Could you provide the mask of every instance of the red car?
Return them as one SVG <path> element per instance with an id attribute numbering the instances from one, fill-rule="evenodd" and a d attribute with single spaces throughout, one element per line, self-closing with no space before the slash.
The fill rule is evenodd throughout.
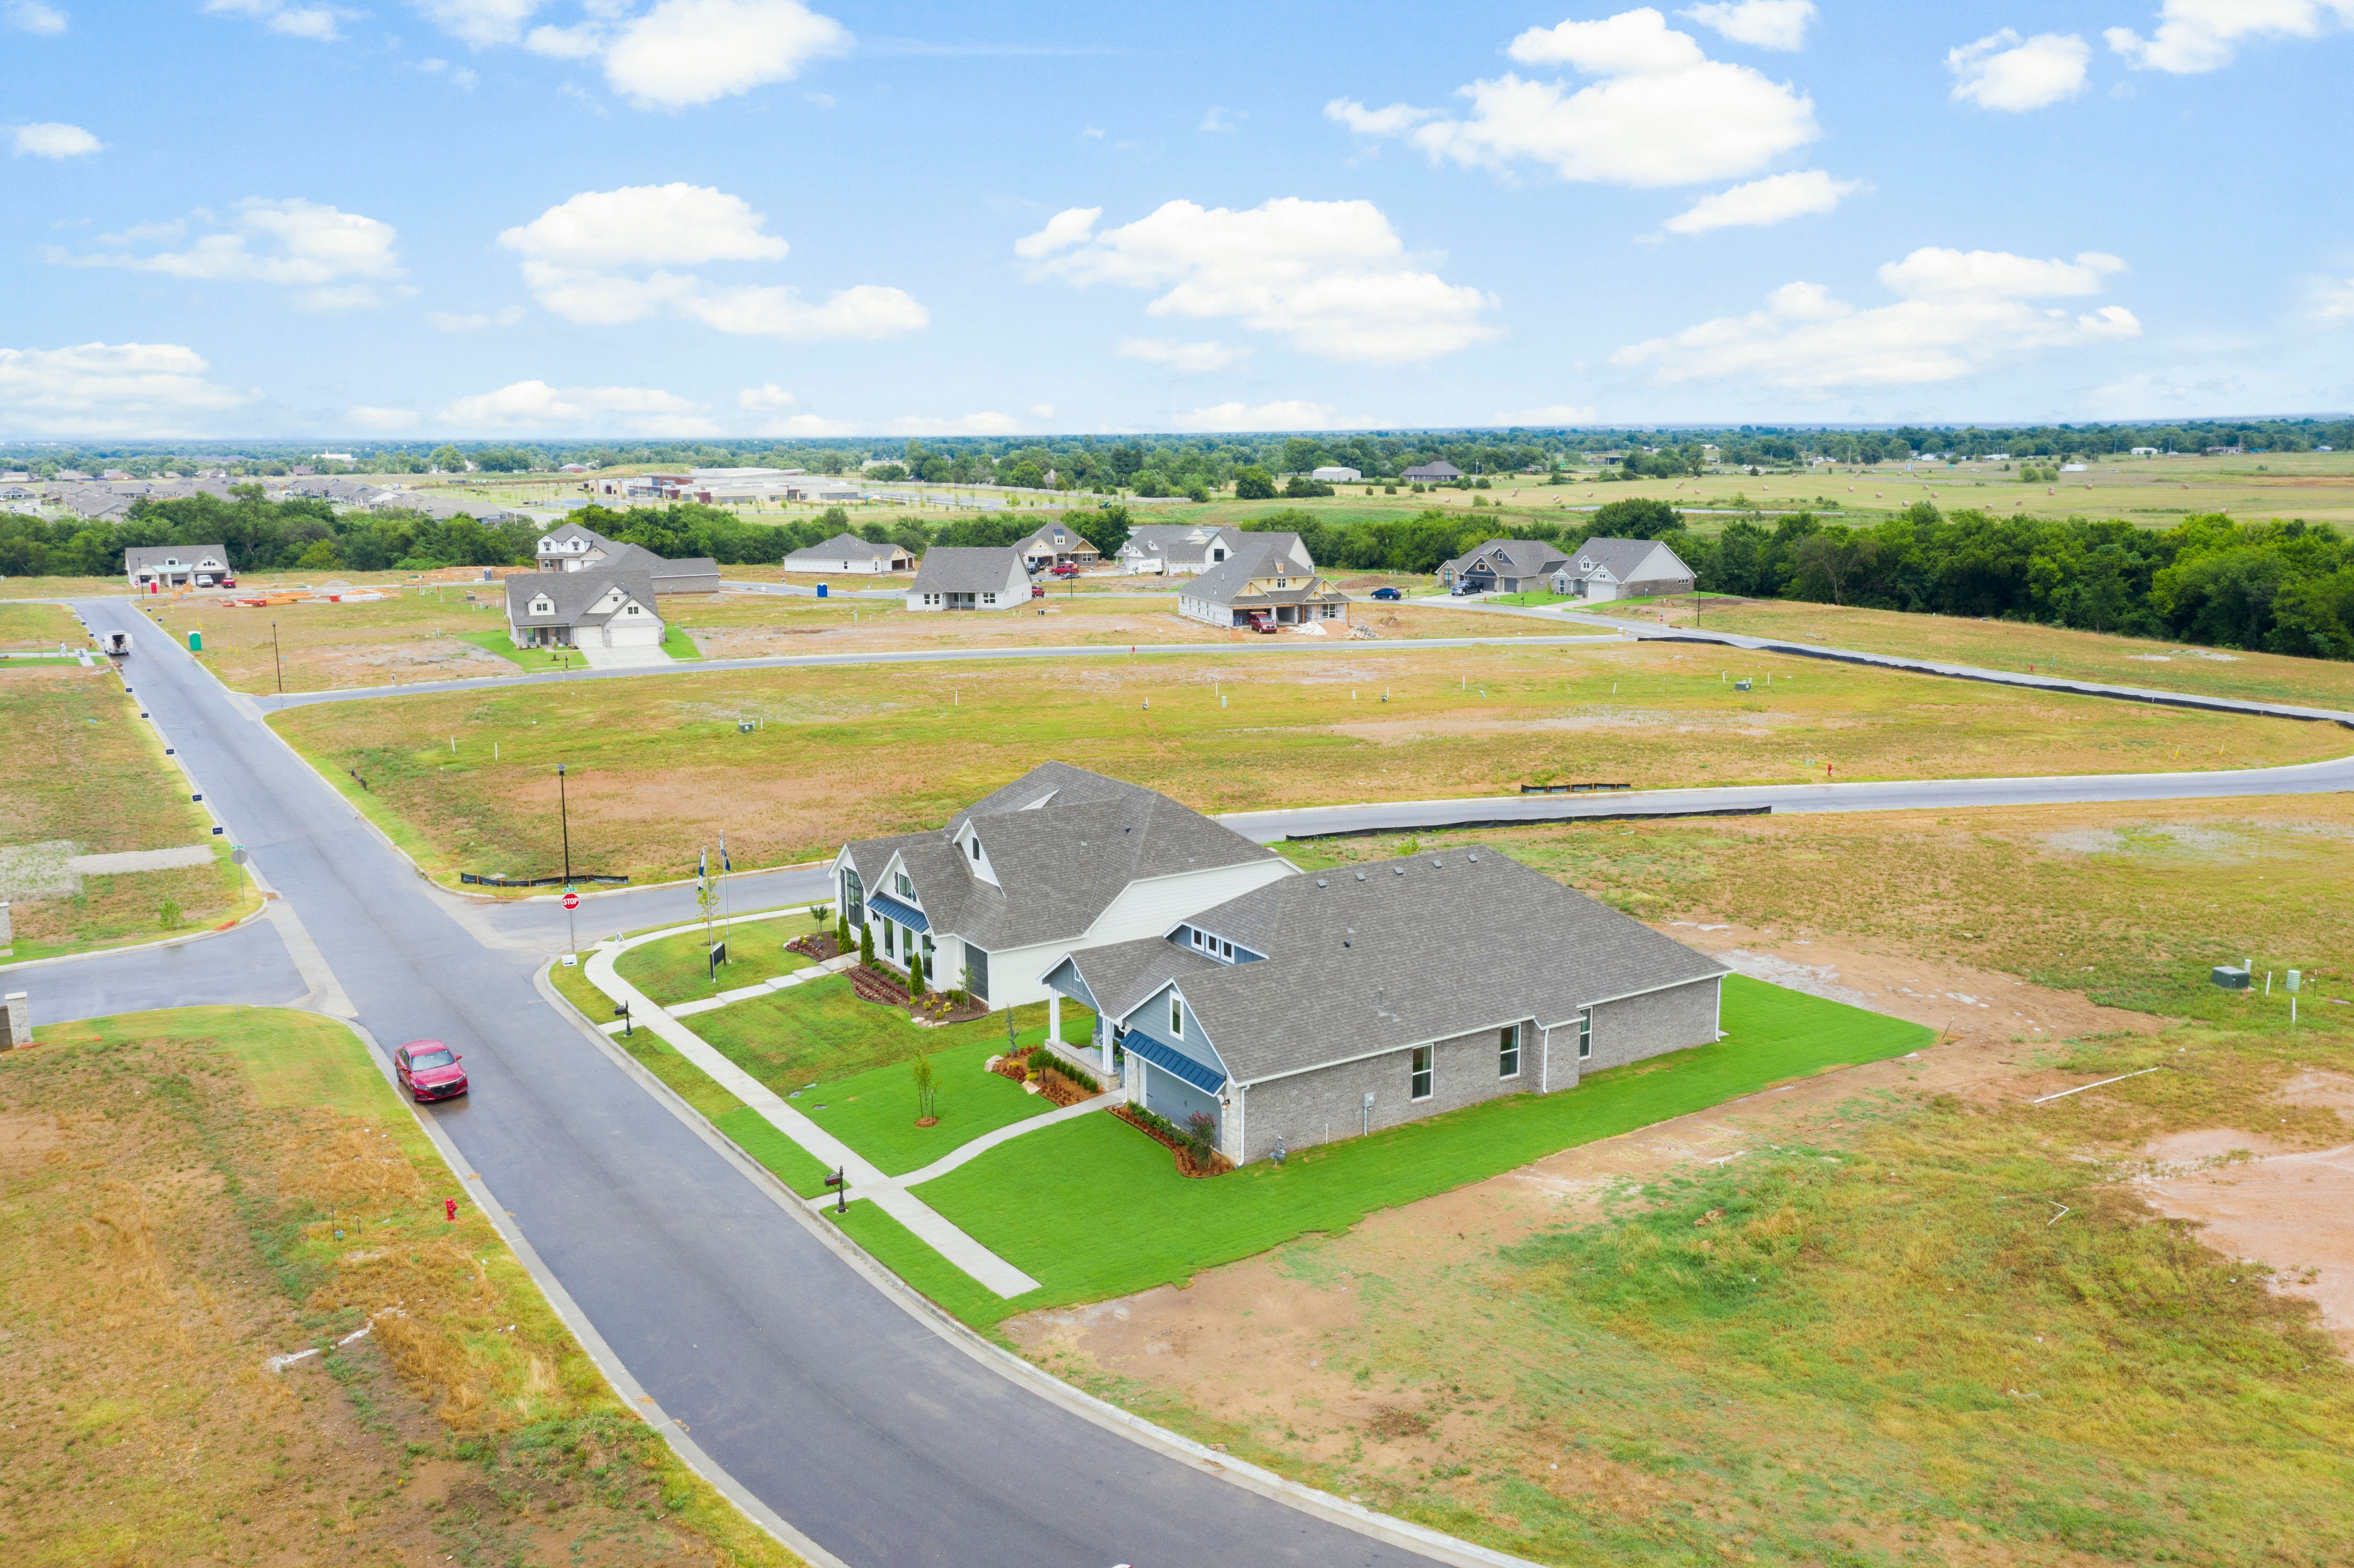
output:
<path id="1" fill-rule="evenodd" d="M 1034 599 L 1045 597 L 1045 589 L 1044 586 L 1034 583 L 1031 588 L 1031 597 Z"/>
<path id="2" fill-rule="evenodd" d="M 1076 563 L 1066 562 L 1055 566 L 1051 570 L 1052 575 L 1058 577 L 1072 577 L 1080 574 L 1081 568 Z"/>
<path id="3" fill-rule="evenodd" d="M 393 1056 L 398 1083 L 419 1103 L 448 1098 L 465 1094 L 470 1086 L 459 1055 L 439 1040 L 417 1040 L 399 1046 Z"/>

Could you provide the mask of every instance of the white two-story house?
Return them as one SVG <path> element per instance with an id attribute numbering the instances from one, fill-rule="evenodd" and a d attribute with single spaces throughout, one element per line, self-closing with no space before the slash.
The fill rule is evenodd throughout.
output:
<path id="1" fill-rule="evenodd" d="M 904 971 L 911 954 L 921 953 L 936 990 L 966 989 L 992 1009 L 1048 1000 L 1058 1036 L 1060 993 L 1044 984 L 1048 970 L 1074 951 L 1160 935 L 1182 917 L 1292 874 L 1294 868 L 1276 853 L 1157 792 L 1060 763 L 1046 763 L 955 815 L 940 830 L 846 843 L 832 867 L 840 908 L 853 925 L 873 927 L 877 960 Z"/>

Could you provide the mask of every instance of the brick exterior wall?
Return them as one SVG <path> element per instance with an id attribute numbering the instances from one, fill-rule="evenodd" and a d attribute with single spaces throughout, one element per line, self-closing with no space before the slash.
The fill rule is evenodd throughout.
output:
<path id="1" fill-rule="evenodd" d="M 1712 979 L 1599 1006 L 1595 1011 L 1592 1056 L 1578 1066 L 1588 1073 L 1715 1041 L 1720 979 Z M 1558 1087 L 1564 1055 L 1575 1062 L 1576 1030 L 1575 1024 L 1553 1032 L 1555 1083 Z"/>
<path id="2" fill-rule="evenodd" d="M 1537 1091 L 1536 1028 L 1525 1021 L 1522 1027 L 1522 1060 L 1519 1076 L 1500 1079 L 1498 1031 L 1485 1030 L 1438 1043 L 1434 1050 L 1433 1092 L 1428 1099 L 1411 1100 L 1412 1054 L 1410 1048 L 1266 1082 L 1248 1090 L 1243 1116 L 1227 1115 L 1223 1127 L 1224 1152 L 1241 1164 L 1267 1156 L 1280 1134 L 1288 1151 L 1361 1134 L 1362 1097 L 1368 1090 L 1376 1096 L 1370 1126 L 1376 1130 L 1509 1094 Z M 1237 1147 L 1237 1136 L 1247 1139 L 1247 1149 Z"/>

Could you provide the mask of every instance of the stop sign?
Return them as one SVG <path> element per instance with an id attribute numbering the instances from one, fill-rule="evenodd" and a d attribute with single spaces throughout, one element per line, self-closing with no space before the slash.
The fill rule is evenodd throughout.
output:
<path id="1" fill-rule="evenodd" d="M 568 911 L 577 909 L 580 901 L 578 893 L 567 892 L 563 896 L 562 903 L 564 907 Z"/>

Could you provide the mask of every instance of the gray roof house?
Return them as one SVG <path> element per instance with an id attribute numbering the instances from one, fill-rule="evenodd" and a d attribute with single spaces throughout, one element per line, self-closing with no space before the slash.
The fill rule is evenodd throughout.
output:
<path id="1" fill-rule="evenodd" d="M 129 546 L 125 550 L 125 570 L 131 588 L 155 592 L 166 588 L 212 586 L 232 574 L 225 544 L 194 546 Z"/>
<path id="2" fill-rule="evenodd" d="M 1191 911 L 1218 905 L 1294 871 L 1274 852 L 1155 791 L 1051 761 L 957 813 L 939 830 L 847 843 L 832 867 L 840 910 L 854 924 L 874 927 L 878 961 L 903 969 L 918 950 L 942 990 L 955 988 L 969 969 L 972 992 L 992 1008 L 1048 1000 L 1059 1034 L 1060 996 L 1043 983 L 1046 971 L 1071 953 L 1159 935 Z"/>
<path id="3" fill-rule="evenodd" d="M 1466 555 L 1442 564 L 1437 572 L 1441 586 L 1452 588 L 1460 584 L 1468 589 L 1510 593 L 1543 588 L 1553 571 L 1563 563 L 1567 553 L 1559 546 L 1533 540 L 1491 539 Z"/>
<path id="4" fill-rule="evenodd" d="M 1029 573 L 1018 548 L 935 546 L 926 552 L 905 598 L 909 610 L 1008 609 L 1027 604 L 1032 596 Z"/>
<path id="5" fill-rule="evenodd" d="M 872 542 L 846 531 L 819 544 L 786 555 L 782 568 L 788 572 L 860 574 L 879 574 L 907 569 L 916 559 L 909 551 L 895 544 Z"/>
<path id="6" fill-rule="evenodd" d="M 1413 482 L 1451 482 L 1463 477 L 1462 471 L 1442 460 L 1405 469 L 1401 476 L 1404 481 Z"/>
<path id="7" fill-rule="evenodd" d="M 656 594 L 716 593 L 720 586 L 717 564 L 710 557 L 667 559 L 634 545 L 614 541 L 579 524 L 566 521 L 538 538 L 535 556 L 541 571 L 573 571 L 606 566 L 624 565 L 647 573 Z"/>
<path id="8" fill-rule="evenodd" d="M 1115 556 L 1122 570 L 1130 573 L 1197 573 L 1219 563 L 1234 553 L 1244 536 L 1241 531 L 1233 527 L 1177 524 L 1146 524 L 1136 526 Z"/>
<path id="9" fill-rule="evenodd" d="M 1088 566 L 1101 561 L 1100 553 L 1094 545 L 1065 524 L 1057 522 L 1044 524 L 1026 538 L 1016 542 L 1013 546 L 1033 568 L 1067 563 Z"/>
<path id="10" fill-rule="evenodd" d="M 1550 575 L 1553 590 L 1595 601 L 1691 593 L 1696 586 L 1692 568 L 1663 543 L 1647 540 L 1589 538 L 1577 546 Z"/>
<path id="11" fill-rule="evenodd" d="M 1575 1086 L 1583 1074 L 1717 1040 L 1722 965 L 1495 851 L 1477 845 L 1311 874 L 1293 874 L 1172 922 L 1163 934 L 1070 953 L 1049 970 L 1047 985 L 1096 1012 L 1107 1072 L 1115 1045 L 1125 1059 L 1123 1094 L 1182 1128 L 1196 1114 L 1211 1118 L 1220 1149 L 1236 1163 L 1384 1128 L 1508 1094 L 1556 1092 Z"/>
<path id="12" fill-rule="evenodd" d="M 1304 543 L 1292 534 L 1254 533 L 1241 535 L 1243 543 L 1233 556 L 1202 573 L 1179 591 L 1178 609 L 1182 616 L 1221 627 L 1321 626 L 1346 621 L 1346 595 L 1312 569 Z"/>
<path id="13" fill-rule="evenodd" d="M 667 630 L 657 608 L 656 588 L 651 574 L 642 566 L 625 561 L 577 571 L 518 572 L 504 579 L 512 641 L 518 647 L 595 649 L 659 649 Z"/>

